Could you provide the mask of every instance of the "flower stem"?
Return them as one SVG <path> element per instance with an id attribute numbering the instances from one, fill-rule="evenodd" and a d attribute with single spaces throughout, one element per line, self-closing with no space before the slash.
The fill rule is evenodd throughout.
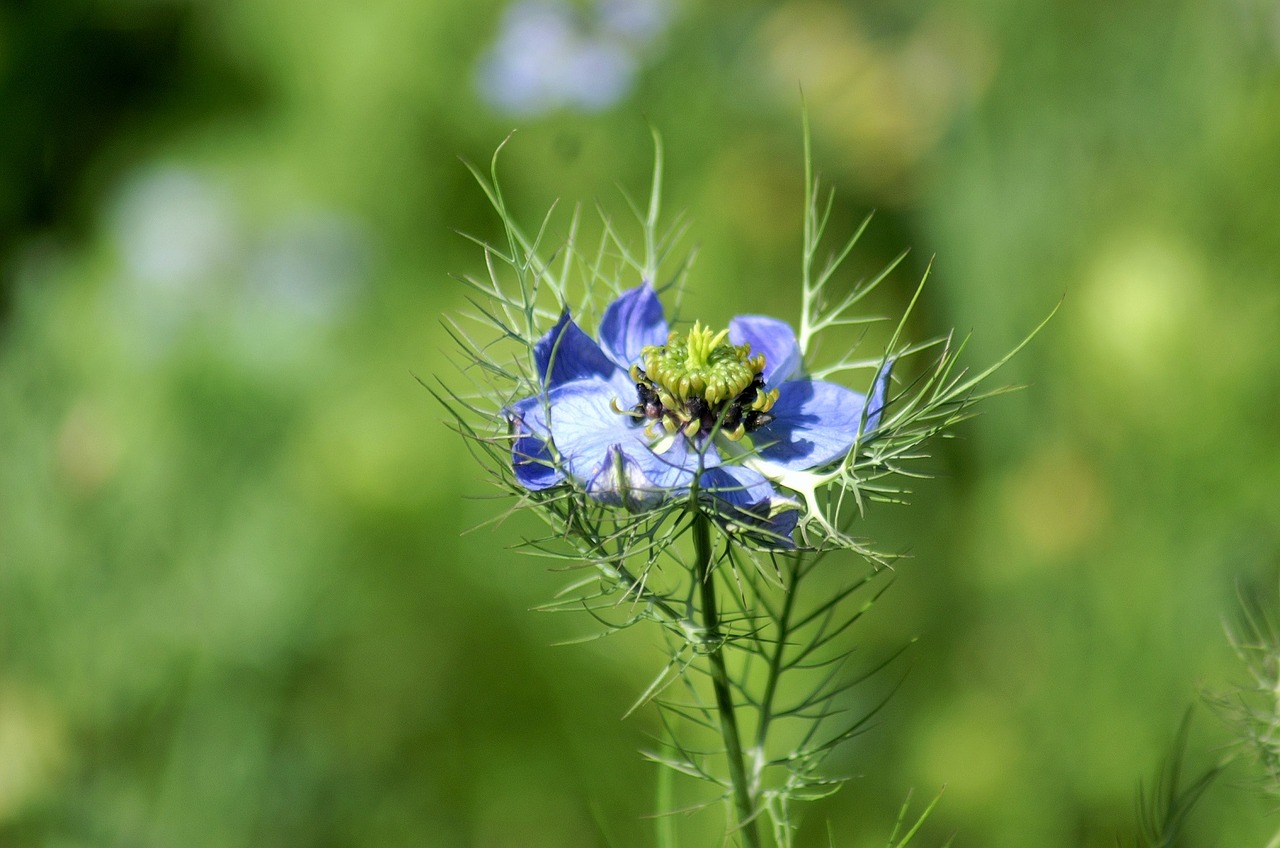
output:
<path id="1" fill-rule="evenodd" d="M 784 668 L 783 663 L 785 650 L 790 643 L 790 635 L 791 619 L 803 571 L 801 560 L 797 557 L 789 558 L 789 569 L 785 586 L 786 592 L 782 609 L 777 618 L 777 638 L 773 653 L 769 658 L 768 672 L 765 689 L 760 701 L 760 713 L 757 730 L 756 744 L 759 751 L 764 751 L 768 732 L 773 719 L 774 700 Z M 760 780 L 759 767 L 753 778 L 753 785 L 758 785 Z"/>
<path id="2" fill-rule="evenodd" d="M 700 587 L 702 625 L 720 722 L 721 734 L 725 747 L 739 829 L 746 848 L 760 848 L 761 844 L 756 821 L 756 812 L 745 768 L 740 736 L 723 649 L 723 636 L 720 627 L 712 562 L 713 554 L 710 537 L 710 521 L 706 514 L 695 507 L 692 525 L 696 566 L 695 575 Z"/>
<path id="3" fill-rule="evenodd" d="M 592 559 L 605 574 L 617 578 L 625 587 L 624 592 L 647 604 L 661 613 L 668 622 L 679 622 L 684 620 L 684 616 L 674 609 L 666 599 L 654 593 L 645 587 L 644 581 L 633 575 L 625 565 L 625 555 L 608 551 L 599 536 L 579 517 L 571 513 L 565 516 L 566 527 L 588 542 L 593 555 Z"/>

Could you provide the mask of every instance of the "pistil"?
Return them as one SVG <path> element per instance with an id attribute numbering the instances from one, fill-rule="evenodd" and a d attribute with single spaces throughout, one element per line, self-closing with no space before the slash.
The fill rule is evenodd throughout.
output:
<path id="1" fill-rule="evenodd" d="M 717 430 L 734 441 L 774 419 L 769 412 L 778 396 L 777 389 L 766 390 L 762 374 L 766 361 L 762 354 L 751 355 L 750 345 L 730 345 L 727 330 L 714 332 L 698 322 L 687 334 L 671 333 L 665 345 L 647 346 L 642 350 L 641 363 L 632 367 L 631 376 L 636 385 L 637 403 L 629 409 L 615 408 L 636 418 L 649 420 L 650 432 L 659 421 L 667 433 L 683 432 L 688 438 L 703 437 Z"/>

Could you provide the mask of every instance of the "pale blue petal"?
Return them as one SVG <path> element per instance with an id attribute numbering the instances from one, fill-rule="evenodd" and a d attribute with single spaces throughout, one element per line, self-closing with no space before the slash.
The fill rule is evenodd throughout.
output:
<path id="1" fill-rule="evenodd" d="M 741 466 L 721 466 L 705 471 L 700 478 L 700 485 L 713 499 L 718 517 L 732 525 L 735 531 L 744 532 L 755 540 L 771 547 L 795 547 L 791 537 L 799 516 L 798 505 L 790 499 L 782 497 L 768 480 L 754 470 Z"/>
<path id="2" fill-rule="evenodd" d="M 666 343 L 669 332 L 661 304 L 651 284 L 646 280 L 642 285 L 624 292 L 606 308 L 601 321 L 598 334 L 602 350 L 615 364 L 624 369 L 639 361 L 643 347 L 650 345 L 662 345 Z"/>
<path id="3" fill-rule="evenodd" d="M 767 316 L 744 315 L 733 318 L 729 326 L 731 344 L 735 345 L 750 344 L 752 354 L 762 353 L 765 357 L 765 366 L 762 375 L 767 386 L 774 387 L 797 374 L 801 369 L 802 359 L 797 340 L 793 330 L 786 322 Z"/>
<path id="4" fill-rule="evenodd" d="M 779 399 L 769 411 L 775 420 L 751 433 L 753 442 L 762 458 L 791 470 L 800 470 L 818 467 L 843 457 L 854 443 L 862 423 L 866 400 L 864 396 L 842 386 L 822 381 L 795 380 L 778 385 Z"/>
<path id="5" fill-rule="evenodd" d="M 554 327 L 535 343 L 535 357 L 539 375 L 545 387 L 552 389 L 571 381 L 592 377 L 608 378 L 617 370 L 617 366 L 603 353 L 598 345 L 577 326 L 566 309 Z"/>
<path id="6" fill-rule="evenodd" d="M 620 443 L 608 447 L 596 474 L 585 483 L 586 492 L 596 500 L 616 506 L 622 506 L 633 511 L 655 505 L 657 486 L 644 473 L 643 468 L 629 457 Z"/>
<path id="7" fill-rule="evenodd" d="M 674 448 L 658 455 L 642 444 L 632 443 L 616 443 L 608 448 L 595 476 L 586 481 L 585 488 L 591 497 L 605 503 L 624 507 L 632 511 L 654 508 L 669 500 L 686 496 L 698 465 L 698 458 L 695 452 Z M 683 448 L 689 444 L 682 437 L 677 443 Z"/>
<path id="8" fill-rule="evenodd" d="M 691 485 L 697 472 L 719 466 L 721 459 L 715 447 L 709 440 L 697 445 L 681 435 L 677 437 L 664 447 L 661 453 L 654 453 L 651 449 L 645 461 L 649 466 L 654 479 L 661 485 L 686 492 Z"/>
<path id="9" fill-rule="evenodd" d="M 675 439 L 660 456 L 649 447 L 656 441 L 645 434 L 645 424 L 613 410 L 612 402 L 623 408 L 634 405 L 634 397 L 621 393 L 635 388 L 625 381 L 589 379 L 573 382 L 550 394 L 550 431 L 568 475 L 588 489 L 591 495 L 602 501 L 623 503 L 629 501 L 648 506 L 657 501 L 687 492 L 700 463 L 705 467 L 720 460 L 713 454 L 701 458 L 683 437 Z"/>

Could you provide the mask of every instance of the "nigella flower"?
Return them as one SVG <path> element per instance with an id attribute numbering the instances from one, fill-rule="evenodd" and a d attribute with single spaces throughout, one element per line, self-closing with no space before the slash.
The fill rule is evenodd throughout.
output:
<path id="1" fill-rule="evenodd" d="M 541 491 L 569 481 L 600 502 L 641 510 L 686 497 L 696 489 L 720 521 L 775 546 L 789 546 L 799 515 L 800 503 L 778 491 L 775 485 L 799 489 L 797 474 L 828 466 L 845 457 L 859 437 L 878 427 L 885 400 L 889 369 L 881 369 L 869 398 L 839 385 L 804 377 L 797 336 L 785 322 L 764 316 L 738 316 L 719 334 L 697 324 L 686 333 L 670 332 L 654 288 L 647 282 L 620 295 L 604 310 L 596 342 L 578 327 L 567 310 L 534 347 L 541 393 L 513 403 L 505 410 L 513 439 L 512 462 L 516 480 L 529 491 Z"/>

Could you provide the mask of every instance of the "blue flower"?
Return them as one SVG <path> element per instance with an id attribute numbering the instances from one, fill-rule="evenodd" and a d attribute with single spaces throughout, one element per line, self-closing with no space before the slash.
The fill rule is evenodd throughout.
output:
<path id="1" fill-rule="evenodd" d="M 774 545 L 791 546 L 800 505 L 774 487 L 780 485 L 801 491 L 812 507 L 814 494 L 795 482 L 806 472 L 831 465 L 844 458 L 860 436 L 878 428 L 887 392 L 888 367 L 876 376 L 870 398 L 841 386 L 804 377 L 798 339 L 787 323 L 765 316 L 738 316 L 718 335 L 697 325 L 685 335 L 670 332 L 654 287 L 647 282 L 623 293 L 605 309 L 595 342 L 564 311 L 555 325 L 534 346 L 541 393 L 513 403 L 505 410 L 512 437 L 512 462 L 515 479 L 528 490 L 541 491 L 569 481 L 599 501 L 637 511 L 686 497 L 695 487 L 720 519 Z"/>

